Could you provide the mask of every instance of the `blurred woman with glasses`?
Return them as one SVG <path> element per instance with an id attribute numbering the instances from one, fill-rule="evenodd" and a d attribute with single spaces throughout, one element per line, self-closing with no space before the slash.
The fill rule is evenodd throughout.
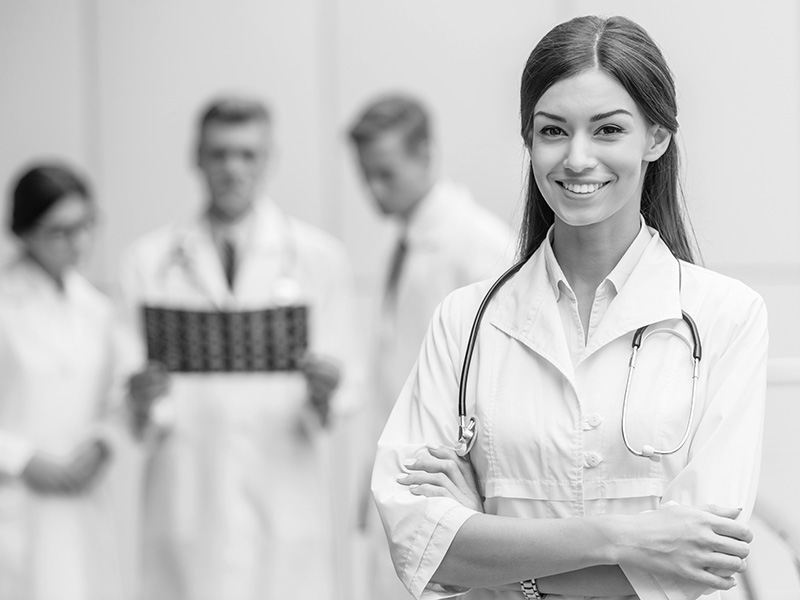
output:
<path id="1" fill-rule="evenodd" d="M 119 569 L 120 563 L 107 490 L 102 478 L 112 457 L 110 428 L 100 425 L 107 419 L 119 358 L 110 302 L 75 270 L 89 249 L 97 210 L 86 182 L 70 168 L 59 164 L 38 164 L 22 174 L 12 192 L 10 229 L 19 242 L 19 253 L 0 269 L 0 597 L 18 600 L 115 600 L 122 597 Z"/>

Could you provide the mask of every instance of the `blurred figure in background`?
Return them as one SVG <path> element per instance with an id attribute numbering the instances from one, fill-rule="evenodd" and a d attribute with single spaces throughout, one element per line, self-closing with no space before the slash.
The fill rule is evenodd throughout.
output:
<path id="1" fill-rule="evenodd" d="M 392 94 L 380 97 L 364 108 L 349 130 L 349 137 L 354 146 L 360 170 L 371 197 L 380 211 L 397 222 L 400 231 L 387 271 L 377 334 L 372 394 L 370 399 L 371 421 L 369 456 L 370 470 L 376 442 L 415 361 L 434 309 L 449 292 L 468 284 L 498 275 L 512 264 L 515 248 L 514 237 L 508 225 L 492 212 L 476 202 L 466 188 L 444 178 L 439 174 L 428 111 L 418 99 L 406 95 Z M 365 483 L 363 515 L 369 534 L 377 548 L 369 554 L 377 561 L 375 569 L 367 569 L 373 579 L 370 597 L 385 599 L 410 597 L 397 578 L 391 565 L 387 543 Z"/>
<path id="2" fill-rule="evenodd" d="M 100 423 L 110 415 L 115 385 L 120 356 L 111 303 L 74 270 L 87 251 L 95 219 L 95 206 L 86 182 L 69 168 L 59 164 L 39 164 L 21 175 L 13 191 L 11 229 L 20 243 L 20 251 L 2 270 L 0 277 L 0 543 L 0 598 L 11 600 L 112 600 L 130 597 L 123 590 L 120 549 L 105 474 L 116 452 L 114 428 Z"/>
<path id="3" fill-rule="evenodd" d="M 203 212 L 187 222 L 164 227 L 140 239 L 127 253 L 120 271 L 122 298 L 134 320 L 146 305 L 213 312 L 255 311 L 298 304 L 309 308 L 309 350 L 297 371 L 167 373 L 157 364 L 131 382 L 131 408 L 151 431 L 161 429 L 160 435 L 145 436 L 151 444 L 145 498 L 143 599 L 152 600 L 245 600 L 291 598 L 304 593 L 323 600 L 338 598 L 334 553 L 333 526 L 325 431 L 352 403 L 355 379 L 351 274 L 342 245 L 330 236 L 285 214 L 278 206 L 259 194 L 273 146 L 271 114 L 261 102 L 243 97 L 225 97 L 208 105 L 198 125 L 197 164 L 207 192 Z"/>

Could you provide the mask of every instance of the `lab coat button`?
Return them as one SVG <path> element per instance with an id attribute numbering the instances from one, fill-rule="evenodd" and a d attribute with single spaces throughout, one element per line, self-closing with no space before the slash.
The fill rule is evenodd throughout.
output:
<path id="1" fill-rule="evenodd" d="M 589 468 L 593 468 L 598 466 L 602 461 L 602 456 L 595 452 L 586 452 L 584 455 L 584 467 Z"/>
<path id="2" fill-rule="evenodd" d="M 603 421 L 602 417 L 598 414 L 589 414 L 584 419 L 584 430 L 588 430 L 593 429 L 599 426 Z"/>

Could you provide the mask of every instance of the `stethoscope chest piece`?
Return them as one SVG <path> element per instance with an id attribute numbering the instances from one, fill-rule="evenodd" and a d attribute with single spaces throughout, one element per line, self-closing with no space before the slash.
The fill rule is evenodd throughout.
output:
<path id="1" fill-rule="evenodd" d="M 459 434 L 458 439 L 455 446 L 455 450 L 458 456 L 462 457 L 466 457 L 470 452 L 476 442 L 478 433 L 477 428 L 477 421 L 476 417 L 470 417 L 468 424 L 465 417 L 460 417 Z"/>

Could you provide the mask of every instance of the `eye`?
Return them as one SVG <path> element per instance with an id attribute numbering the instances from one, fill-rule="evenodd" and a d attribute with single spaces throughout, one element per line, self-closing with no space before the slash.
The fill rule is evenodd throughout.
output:
<path id="1" fill-rule="evenodd" d="M 596 133 L 602 136 L 612 136 L 620 134 L 624 132 L 622 128 L 616 125 L 605 125 L 599 128 Z"/>
<path id="2" fill-rule="evenodd" d="M 540 134 L 546 137 L 557 137 L 561 136 L 566 135 L 564 131 L 560 128 L 556 126 L 552 125 L 546 125 L 540 130 Z"/>

